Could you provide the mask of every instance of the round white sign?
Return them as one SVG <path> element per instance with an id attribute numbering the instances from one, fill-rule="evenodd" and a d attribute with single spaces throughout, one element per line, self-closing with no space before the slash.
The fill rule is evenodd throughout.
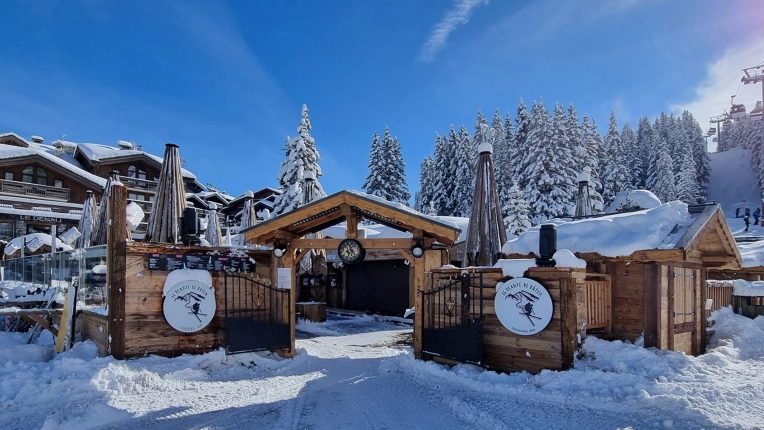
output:
<path id="1" fill-rule="evenodd" d="M 553 314 L 553 302 L 546 288 L 534 280 L 526 278 L 516 278 L 507 282 L 498 284 L 494 303 L 496 315 L 503 326 L 512 332 L 521 335 L 531 335 L 541 332 L 551 321 Z"/>
<path id="2" fill-rule="evenodd" d="M 197 280 L 190 279 L 181 281 L 167 289 L 163 305 L 164 316 L 169 324 L 178 331 L 189 333 L 199 331 L 208 325 L 214 316 L 216 308 L 214 289 Z"/>

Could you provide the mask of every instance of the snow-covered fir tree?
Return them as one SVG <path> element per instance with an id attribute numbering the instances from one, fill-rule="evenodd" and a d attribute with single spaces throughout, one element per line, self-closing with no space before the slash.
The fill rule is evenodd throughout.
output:
<path id="1" fill-rule="evenodd" d="M 639 122 L 637 133 L 637 149 L 641 162 L 641 169 L 639 178 L 632 176 L 633 184 L 635 189 L 647 189 L 648 177 L 650 177 L 651 159 L 651 155 L 654 145 L 658 141 L 655 136 L 655 132 L 652 125 L 647 117 L 643 117 Z"/>
<path id="2" fill-rule="evenodd" d="M 408 206 L 411 197 L 408 186 L 405 174 L 405 163 L 402 156 L 401 146 L 397 137 L 393 137 L 388 150 L 389 164 L 388 162 L 389 170 L 388 176 L 390 181 L 390 201 L 397 202 Z M 385 135 L 389 135 L 388 129 Z"/>
<path id="3" fill-rule="evenodd" d="M 387 160 L 382 143 L 376 130 L 373 135 L 368 164 L 369 169 L 369 173 L 361 189 L 368 194 L 380 197 L 389 200 L 388 180 L 385 176 L 387 167 Z"/>
<path id="4" fill-rule="evenodd" d="M 691 151 L 687 151 L 684 155 L 684 159 L 680 171 L 676 187 L 677 199 L 689 204 L 694 204 L 698 202 L 697 173 L 693 155 Z"/>
<path id="5" fill-rule="evenodd" d="M 531 111 L 529 132 L 527 138 L 527 150 L 525 155 L 524 164 L 528 166 L 527 171 L 528 184 L 524 191 L 524 196 L 530 207 L 530 217 L 533 223 L 537 224 L 551 218 L 567 214 L 569 201 L 568 188 L 562 167 L 557 158 L 552 147 L 552 130 L 549 115 L 542 98 L 538 103 L 534 103 Z"/>
<path id="6" fill-rule="evenodd" d="M 557 171 L 556 174 L 560 176 L 558 183 L 559 193 L 564 196 L 559 203 L 564 205 L 566 209 L 556 215 L 569 215 L 574 212 L 575 202 L 575 195 L 577 191 L 577 187 L 576 178 L 578 174 L 577 168 L 578 162 L 573 155 L 574 151 L 571 147 L 571 143 L 569 125 L 569 118 L 562 104 L 556 103 L 554 108 L 551 126 L 550 149 L 554 155 L 552 159 L 554 163 L 551 168 Z"/>
<path id="7" fill-rule="evenodd" d="M 589 168 L 590 181 L 589 182 L 589 193 L 592 204 L 592 213 L 595 214 L 602 212 L 604 208 L 602 195 L 601 193 L 602 187 L 599 166 L 600 153 L 603 145 L 601 136 L 598 131 L 595 121 L 591 119 L 585 114 L 582 120 L 581 129 L 583 151 L 578 149 L 577 153 L 582 152 L 584 157 L 581 161 L 581 171 L 583 171 L 585 166 Z"/>
<path id="8" fill-rule="evenodd" d="M 522 192 L 517 185 L 513 183 L 507 193 L 507 198 L 503 205 L 502 212 L 507 214 L 503 219 L 505 228 L 507 233 L 518 236 L 528 230 L 531 226 L 528 203 L 524 200 Z"/>
<path id="9" fill-rule="evenodd" d="M 462 126 L 457 137 L 456 149 L 457 147 L 456 155 L 453 160 L 455 165 L 455 186 L 453 196 L 453 207 L 452 216 L 461 217 L 468 217 L 471 212 L 473 196 L 474 196 L 476 163 L 477 155 L 472 139 L 466 127 Z"/>
<path id="10" fill-rule="evenodd" d="M 512 179 L 510 168 L 510 145 L 507 139 L 507 134 L 504 128 L 504 121 L 501 116 L 499 109 L 496 109 L 491 125 L 494 132 L 494 136 L 492 144 L 494 149 L 493 156 L 494 173 L 500 202 L 503 208 Z M 506 215 L 502 210 L 502 218 Z"/>
<path id="11" fill-rule="evenodd" d="M 630 187 L 624 151 L 620 133 L 619 132 L 615 113 L 611 111 L 608 130 L 604 143 L 605 157 L 606 161 L 603 171 L 603 201 L 606 206 L 612 203 L 617 193 Z"/>
<path id="12" fill-rule="evenodd" d="M 315 144 L 314 138 L 310 135 L 311 125 L 307 106 L 303 104 L 300 124 L 297 129 L 298 133 L 297 137 L 291 139 L 287 137 L 285 148 L 286 158 L 282 163 L 278 177 L 279 187 L 282 192 L 276 199 L 274 203 L 274 214 L 281 214 L 292 210 L 302 205 L 304 178 L 304 172 L 309 171 L 313 172 L 316 179 L 310 182 L 314 185 L 313 196 L 317 198 L 326 195 L 318 179 L 323 175 L 318 163 L 320 156 Z"/>
<path id="13" fill-rule="evenodd" d="M 710 159 L 705 138 L 703 136 L 703 131 L 698 123 L 690 112 L 686 110 L 682 113 L 681 120 L 685 135 L 690 145 L 696 167 L 696 173 L 698 197 L 699 202 L 707 200 L 707 192 L 710 175 Z"/>
<path id="14" fill-rule="evenodd" d="M 448 136 L 440 136 L 436 135 L 435 164 L 436 179 L 434 189 L 434 194 L 433 198 L 435 206 L 439 215 L 451 215 L 454 210 L 453 196 L 456 185 L 456 163 L 452 162 L 456 155 L 457 136 L 453 124 L 450 130 Z"/>
<path id="15" fill-rule="evenodd" d="M 435 166 L 435 162 L 432 156 L 427 156 L 421 164 L 420 173 L 419 189 L 416 194 L 415 205 L 416 210 L 423 213 L 429 213 L 430 207 L 434 208 L 434 201 L 436 177 Z"/>
<path id="16" fill-rule="evenodd" d="M 624 150 L 624 154 L 625 164 L 627 168 L 629 189 L 639 189 L 639 182 L 642 175 L 642 163 L 641 152 L 637 144 L 637 136 L 636 134 L 629 124 L 625 124 L 621 132 L 621 139 Z"/>
<path id="17" fill-rule="evenodd" d="M 527 140 L 530 124 L 530 117 L 522 97 L 518 102 L 517 113 L 515 119 L 516 124 L 514 137 L 513 172 L 514 177 L 521 190 L 524 190 L 528 183 L 524 161 L 526 158 L 528 146 Z"/>
<path id="18" fill-rule="evenodd" d="M 672 201 L 676 199 L 676 187 L 674 182 L 673 163 L 672 158 L 668 151 L 668 144 L 665 138 L 662 138 L 655 152 L 657 157 L 655 173 L 650 190 L 663 202 Z"/>

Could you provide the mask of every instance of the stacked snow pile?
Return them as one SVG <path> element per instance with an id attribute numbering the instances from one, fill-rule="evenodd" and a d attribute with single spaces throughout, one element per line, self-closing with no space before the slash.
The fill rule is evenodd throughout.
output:
<path id="1" fill-rule="evenodd" d="M 652 209 L 661 205 L 661 201 L 655 194 L 648 190 L 635 190 L 631 191 L 622 191 L 617 194 L 613 202 L 610 204 L 605 212 L 610 213 L 624 212 L 638 210 Z"/>
<path id="2" fill-rule="evenodd" d="M 740 279 L 732 280 L 733 288 L 733 296 L 760 297 L 764 296 L 764 281 L 748 281 Z"/>
<path id="3" fill-rule="evenodd" d="M 640 211 L 572 221 L 554 219 L 544 223 L 556 225 L 558 242 L 557 249 L 567 249 L 573 252 L 596 252 L 604 256 L 616 257 L 629 255 L 638 250 L 659 249 L 670 249 L 681 236 L 682 227 L 688 227 L 693 220 L 688 211 L 687 205 L 679 201 L 674 201 L 663 204 L 652 209 Z M 538 254 L 540 224 L 517 237 L 506 242 L 501 251 L 506 254 Z"/>
<path id="4" fill-rule="evenodd" d="M 764 266 L 764 241 L 756 241 L 758 242 L 740 243 L 736 244 L 743 259 L 743 267 L 753 267 Z"/>

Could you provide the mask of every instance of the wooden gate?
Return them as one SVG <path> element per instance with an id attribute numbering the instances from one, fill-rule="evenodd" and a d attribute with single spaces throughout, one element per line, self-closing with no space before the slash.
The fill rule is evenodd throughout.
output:
<path id="1" fill-rule="evenodd" d="M 699 344 L 698 322 L 702 314 L 700 291 L 700 269 L 673 267 L 673 295 L 669 295 L 670 303 L 670 321 L 673 320 L 673 333 L 671 349 L 678 352 L 684 352 L 689 355 L 698 353 Z"/>
<path id="2" fill-rule="evenodd" d="M 291 289 L 277 289 L 263 283 L 247 277 L 233 274 L 225 273 L 224 285 L 225 291 L 225 320 L 226 354 L 232 354 L 270 349 L 291 347 L 290 332 L 290 321 L 292 317 L 292 312 L 288 305 Z"/>
<path id="3" fill-rule="evenodd" d="M 483 284 L 482 273 L 463 274 L 457 277 L 441 279 L 429 283 L 432 288 L 420 292 L 423 296 L 423 314 L 417 317 L 422 318 L 422 344 L 424 353 L 464 362 L 479 364 L 482 360 L 483 332 Z"/>
<path id="4" fill-rule="evenodd" d="M 612 332 L 611 282 L 610 275 L 602 274 L 596 274 L 596 278 L 602 278 L 597 280 L 591 279 L 586 279 L 585 284 L 586 292 L 587 330 L 602 330 L 608 332 Z M 587 278 L 591 278 L 593 274 L 587 274 Z"/>

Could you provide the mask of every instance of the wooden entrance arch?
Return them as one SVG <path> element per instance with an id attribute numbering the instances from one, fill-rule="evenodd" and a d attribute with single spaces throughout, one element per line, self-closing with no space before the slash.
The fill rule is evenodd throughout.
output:
<path id="1" fill-rule="evenodd" d="M 283 257 L 272 259 L 271 275 L 273 285 L 277 285 L 278 267 L 291 269 L 291 285 L 296 285 L 296 266 L 310 249 L 336 249 L 344 238 L 316 239 L 305 239 L 305 235 L 318 232 L 331 226 L 346 222 L 346 238 L 357 239 L 365 249 L 393 249 L 401 253 L 410 263 L 410 279 L 409 288 L 418 316 L 422 305 L 422 297 L 419 291 L 424 287 L 426 271 L 449 263 L 444 250 L 432 249 L 435 242 L 448 247 L 452 246 L 459 236 L 460 230 L 456 225 L 420 214 L 402 205 L 354 191 L 340 191 L 243 231 L 248 242 L 272 247 L 277 240 L 286 243 L 287 249 Z M 411 234 L 413 238 L 367 239 L 358 237 L 358 224 L 363 218 Z M 415 356 L 420 357 L 422 352 L 422 328 L 420 319 L 415 317 L 414 332 Z M 282 356 L 293 357 L 295 349 L 295 319 L 290 317 L 291 348 L 278 351 Z M 421 258 L 415 258 L 410 250 L 417 243 L 424 245 L 425 253 Z M 280 305 L 292 311 L 284 314 L 293 315 L 296 294 L 290 294 L 288 302 Z"/>

